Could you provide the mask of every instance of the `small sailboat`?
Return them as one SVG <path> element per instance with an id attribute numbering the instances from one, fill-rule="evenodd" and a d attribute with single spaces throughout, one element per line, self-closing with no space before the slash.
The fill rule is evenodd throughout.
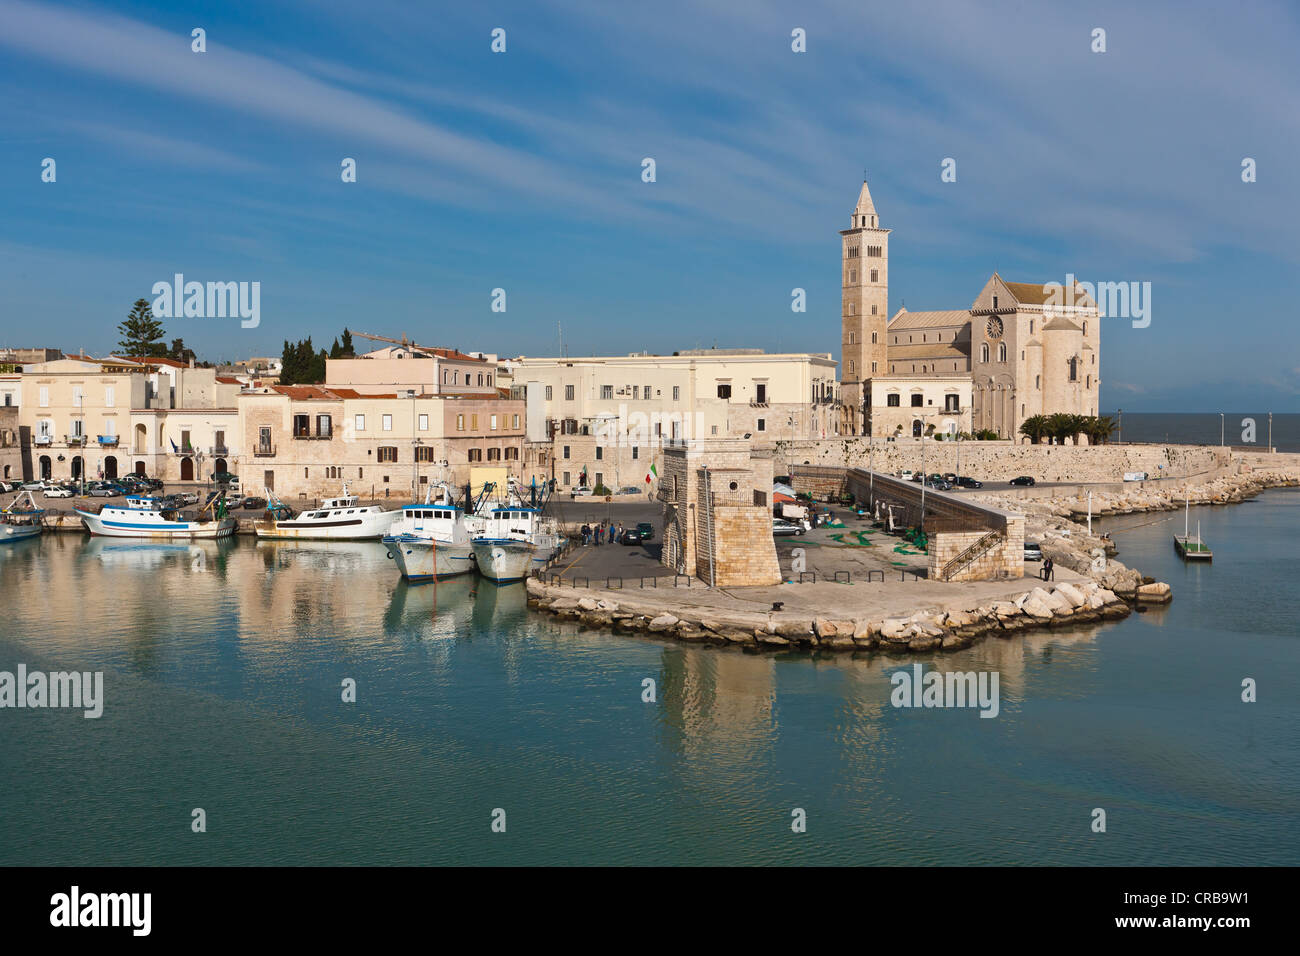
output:
<path id="1" fill-rule="evenodd" d="M 341 496 L 324 500 L 320 507 L 297 513 L 268 490 L 267 497 L 269 503 L 266 518 L 255 523 L 254 529 L 258 539 L 344 540 L 382 539 L 400 513 L 396 511 L 386 511 L 380 505 L 360 506 L 358 497 L 350 494 L 345 481 Z"/>
<path id="2" fill-rule="evenodd" d="M 24 491 L 18 495 L 0 511 L 0 544 L 22 540 L 38 536 L 43 532 L 43 520 L 44 510 L 37 505 L 31 491 Z"/>
<path id="3" fill-rule="evenodd" d="M 1174 544 L 1176 552 L 1186 561 L 1211 561 L 1213 556 L 1211 549 L 1202 541 L 1198 519 L 1197 532 L 1194 538 L 1190 535 L 1189 520 L 1189 497 L 1185 489 L 1185 529 L 1182 535 L 1174 534 Z"/>
<path id="4" fill-rule="evenodd" d="M 233 534 L 237 526 L 237 519 L 226 516 L 224 497 L 215 495 L 199 510 L 195 520 L 190 520 L 178 509 L 152 496 L 127 495 L 126 506 L 104 506 L 98 513 L 75 509 L 91 534 L 109 537 L 144 538 L 176 538 L 189 539 L 226 537 Z"/>

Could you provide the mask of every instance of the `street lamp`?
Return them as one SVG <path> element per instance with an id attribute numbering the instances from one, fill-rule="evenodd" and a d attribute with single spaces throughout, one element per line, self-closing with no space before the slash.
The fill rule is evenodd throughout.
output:
<path id="1" fill-rule="evenodd" d="M 1221 448 L 1224 444 L 1225 428 L 1225 418 L 1224 413 L 1220 413 L 1221 421 Z"/>

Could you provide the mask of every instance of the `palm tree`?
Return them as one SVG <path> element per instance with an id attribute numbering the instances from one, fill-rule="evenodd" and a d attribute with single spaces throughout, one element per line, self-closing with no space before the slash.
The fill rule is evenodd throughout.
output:
<path id="1" fill-rule="evenodd" d="M 1047 417 L 1040 415 L 1034 415 L 1026 419 L 1020 427 L 1019 432 L 1030 440 L 1034 444 L 1039 444 L 1048 433 Z"/>
<path id="2" fill-rule="evenodd" d="M 1075 416 L 1067 413 L 1055 413 L 1047 417 L 1046 424 L 1046 431 L 1054 440 L 1056 444 L 1064 444 L 1066 439 L 1077 433 L 1074 421 Z"/>
<path id="3" fill-rule="evenodd" d="M 1089 441 L 1095 444 L 1107 444 L 1117 427 L 1115 419 L 1111 416 L 1103 416 L 1099 417 L 1093 417 L 1091 430 L 1089 434 Z"/>

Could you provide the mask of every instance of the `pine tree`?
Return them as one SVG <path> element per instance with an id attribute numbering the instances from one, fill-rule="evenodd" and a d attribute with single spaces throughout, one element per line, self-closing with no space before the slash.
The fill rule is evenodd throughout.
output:
<path id="1" fill-rule="evenodd" d="M 341 343 L 341 357 L 347 358 L 351 358 L 355 357 L 355 352 L 350 331 L 346 327 L 343 331 Z"/>
<path id="2" fill-rule="evenodd" d="M 163 343 L 164 331 L 163 324 L 154 318 L 149 301 L 143 298 L 135 301 L 133 307 L 126 320 L 118 325 L 119 333 L 122 337 L 118 344 L 123 356 L 157 356 L 166 354 L 166 348 Z"/>

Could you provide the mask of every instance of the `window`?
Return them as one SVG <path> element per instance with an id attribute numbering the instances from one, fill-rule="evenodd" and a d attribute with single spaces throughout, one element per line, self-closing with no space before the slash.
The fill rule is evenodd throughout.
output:
<path id="1" fill-rule="evenodd" d="M 476 448 L 472 448 L 468 450 L 468 461 L 473 462 L 479 462 L 483 460 L 482 455 L 482 449 Z"/>
<path id="2" fill-rule="evenodd" d="M 857 279 L 857 270 L 850 270 L 850 283 L 856 283 Z"/>
<path id="3" fill-rule="evenodd" d="M 429 422 L 427 413 L 422 413 L 418 415 L 418 430 L 423 431 L 427 431 Z"/>
<path id="4" fill-rule="evenodd" d="M 850 375 L 854 374 L 855 368 L 854 363 L 851 359 L 848 364 L 849 364 L 849 371 Z"/>
<path id="5" fill-rule="evenodd" d="M 994 295 L 992 298 L 992 308 L 996 310 L 998 307 L 998 296 Z"/>
<path id="6" fill-rule="evenodd" d="M 849 310 L 849 315 L 852 316 L 856 315 L 856 303 L 850 303 Z"/>
<path id="7" fill-rule="evenodd" d="M 392 431 L 392 414 L 383 414 L 381 420 L 381 427 L 383 431 Z"/>
<path id="8" fill-rule="evenodd" d="M 456 427 L 457 431 L 465 431 L 465 418 L 464 414 L 458 414 L 456 417 Z"/>
<path id="9" fill-rule="evenodd" d="M 356 414 L 354 417 L 354 429 L 359 432 L 365 430 L 365 414 Z"/>
<path id="10" fill-rule="evenodd" d="M 570 458 L 570 446 L 566 445 L 562 449 L 562 457 L 567 460 Z"/>
<path id="11" fill-rule="evenodd" d="M 872 374 L 875 374 L 877 370 L 877 365 L 876 361 L 871 363 L 871 368 Z"/>
<path id="12" fill-rule="evenodd" d="M 498 426 L 498 417 L 495 413 L 490 416 L 490 430 L 497 430 Z"/>
<path id="13" fill-rule="evenodd" d="M 603 472 L 595 472 L 595 486 L 599 487 L 603 485 Z"/>
<path id="14" fill-rule="evenodd" d="M 873 304 L 872 307 L 871 314 L 876 316 L 878 307 L 876 307 L 878 306 Z"/>
<path id="15" fill-rule="evenodd" d="M 872 269 L 870 273 L 870 282 L 874 283 L 878 282 L 878 270 Z"/>
<path id="16" fill-rule="evenodd" d="M 889 394 L 887 397 L 887 407 L 900 407 L 901 403 L 901 396 L 897 394 Z"/>
<path id="17" fill-rule="evenodd" d="M 293 417 L 293 436 L 295 439 L 310 438 L 310 416 L 306 414 L 295 414 Z"/>
<path id="18" fill-rule="evenodd" d="M 613 385 L 601 385 L 601 399 L 609 400 L 613 398 Z"/>
<path id="19" fill-rule="evenodd" d="M 919 407 L 923 406 L 923 394 L 912 394 L 910 397 L 912 407 Z"/>
<path id="20" fill-rule="evenodd" d="M 960 409 L 960 395 L 948 394 L 945 397 L 945 411 L 950 412 L 958 412 Z"/>
<path id="21" fill-rule="evenodd" d="M 487 448 L 487 461 L 497 461 L 501 460 L 501 448 Z"/>
<path id="22" fill-rule="evenodd" d="M 549 401 L 552 400 L 553 394 L 553 387 L 550 385 L 545 385 L 545 400 Z"/>
<path id="23" fill-rule="evenodd" d="M 332 437 L 332 420 L 331 415 L 323 414 L 317 416 L 317 436 L 323 438 L 328 438 Z"/>
<path id="24" fill-rule="evenodd" d="M 1006 343 L 999 343 L 998 354 L 998 361 L 1004 364 L 1007 360 L 1007 350 Z"/>
<path id="25" fill-rule="evenodd" d="M 639 446 L 633 445 L 631 449 L 631 458 L 636 461 L 639 457 Z"/>
<path id="26" fill-rule="evenodd" d="M 730 383 L 718 383 L 717 388 L 717 397 L 721 399 L 730 399 L 732 390 Z"/>
<path id="27" fill-rule="evenodd" d="M 599 446 L 595 446 L 595 459 L 599 461 L 603 459 L 603 448 Z"/>
<path id="28" fill-rule="evenodd" d="M 48 386 L 41 386 L 39 389 L 39 407 L 49 407 L 49 391 Z"/>
<path id="29" fill-rule="evenodd" d="M 105 391 L 105 407 L 110 408 L 115 407 L 115 390 L 113 386 L 106 386 Z M 1086 333 L 1086 326 L 1085 328 L 1085 335 Z"/>
<path id="30" fill-rule="evenodd" d="M 680 386 L 673 386 L 672 393 L 672 398 L 674 402 L 679 401 L 680 399 Z"/>
<path id="31" fill-rule="evenodd" d="M 988 363 L 990 360 L 990 351 L 988 343 L 981 343 L 980 357 L 981 363 Z"/>
<path id="32" fill-rule="evenodd" d="M 757 419 L 756 426 L 757 431 L 761 432 L 765 431 L 765 419 L 759 418 L 761 419 Z"/>
<path id="33" fill-rule="evenodd" d="M 873 331 L 871 335 L 871 344 L 878 344 L 877 333 Z"/>
<path id="34" fill-rule="evenodd" d="M 1079 361 L 1078 356 L 1070 358 L 1068 361 L 1069 375 L 1069 381 L 1073 382 L 1077 382 L 1078 378 L 1078 369 Z"/>
<path id="35" fill-rule="evenodd" d="M 851 332 L 849 334 L 849 344 L 855 344 L 855 333 Z"/>
<path id="36" fill-rule="evenodd" d="M 472 413 L 470 417 L 470 429 L 476 432 L 479 428 L 478 415 Z"/>
<path id="37" fill-rule="evenodd" d="M 575 385 L 565 385 L 565 401 L 573 401 L 574 397 Z"/>
<path id="38" fill-rule="evenodd" d="M 640 391 L 639 386 L 634 385 L 632 388 L 632 400 L 639 400 L 640 396 Z M 647 392 L 647 399 L 649 396 Z"/>
<path id="39" fill-rule="evenodd" d="M 73 386 L 72 403 L 74 407 L 82 407 L 84 403 L 82 386 Z"/>
<path id="40" fill-rule="evenodd" d="M 430 446 L 418 445 L 415 449 L 415 462 L 430 462 L 434 461 L 434 449 Z"/>
<path id="41" fill-rule="evenodd" d="M 755 387 L 756 393 L 756 401 L 760 403 L 767 403 L 767 385 L 764 383 L 756 383 Z"/>
<path id="42" fill-rule="evenodd" d="M 505 449 L 505 458 L 508 460 L 519 460 L 519 448 L 515 447 L 509 447 Z"/>
<path id="43" fill-rule="evenodd" d="M 562 484 L 566 486 L 571 485 L 571 479 L 570 472 L 564 471 L 562 474 Z"/>
<path id="44" fill-rule="evenodd" d="M 1035 379 L 1035 389 L 1041 389 L 1041 376 L 1036 374 Z"/>
<path id="45" fill-rule="evenodd" d="M 1088 324 L 1085 319 L 1082 324 L 1082 331 L 1084 336 L 1086 336 L 1088 332 Z"/>
<path id="46" fill-rule="evenodd" d="M 398 459 L 397 455 L 398 449 L 394 446 L 380 446 L 377 450 L 377 459 L 379 463 L 391 462 L 395 463 Z"/>
<path id="47" fill-rule="evenodd" d="M 512 429 L 519 429 L 520 425 L 520 417 L 517 413 L 512 416 Z"/>
<path id="48" fill-rule="evenodd" d="M 1029 325 L 1029 333 L 1032 335 L 1034 332 L 1034 321 L 1031 317 Z"/>

